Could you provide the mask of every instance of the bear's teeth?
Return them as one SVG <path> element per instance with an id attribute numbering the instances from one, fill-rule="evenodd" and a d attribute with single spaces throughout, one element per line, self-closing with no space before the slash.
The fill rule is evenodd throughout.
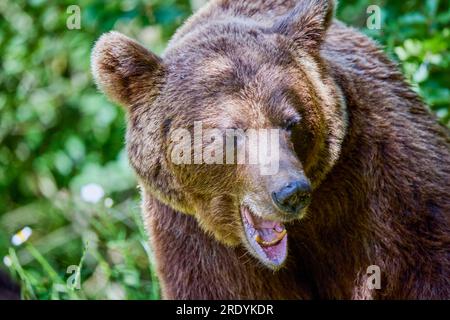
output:
<path id="1" fill-rule="evenodd" d="M 255 241 L 262 246 L 265 247 L 273 246 L 277 244 L 283 239 L 287 232 L 285 229 L 280 233 L 277 233 L 275 239 L 268 241 L 263 240 L 259 233 L 258 232 L 255 236 Z"/>

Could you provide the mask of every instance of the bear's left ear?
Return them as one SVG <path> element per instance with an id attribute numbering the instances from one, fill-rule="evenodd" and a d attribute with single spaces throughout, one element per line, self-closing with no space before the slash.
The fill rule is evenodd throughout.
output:
<path id="1" fill-rule="evenodd" d="M 299 47 L 314 50 L 318 50 L 324 38 L 324 36 L 333 19 L 335 6 L 335 0 L 301 0 L 292 10 L 275 22 L 271 29 L 271 32 L 284 35 L 293 40 Z"/>
<path id="2" fill-rule="evenodd" d="M 98 87 L 112 100 L 127 108 L 139 99 L 147 95 L 154 96 L 155 86 L 163 75 L 163 65 L 161 59 L 135 41 L 117 32 L 111 32 L 102 35 L 96 43 L 92 52 L 91 61 L 91 67 L 93 75 Z"/>

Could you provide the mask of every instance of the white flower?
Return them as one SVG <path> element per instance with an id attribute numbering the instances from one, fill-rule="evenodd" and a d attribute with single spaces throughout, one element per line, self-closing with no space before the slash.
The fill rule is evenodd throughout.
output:
<path id="1" fill-rule="evenodd" d="M 32 234 L 32 230 L 30 227 L 26 226 L 12 237 L 11 241 L 13 245 L 18 246 L 22 244 L 27 241 Z"/>
<path id="2" fill-rule="evenodd" d="M 113 199 L 112 199 L 108 197 L 108 198 L 105 199 L 104 202 L 105 207 L 110 208 L 114 205 L 114 203 Z"/>
<path id="3" fill-rule="evenodd" d="M 100 201 L 103 197 L 105 193 L 102 187 L 99 185 L 95 183 L 91 183 L 86 185 L 81 188 L 81 196 L 84 201 L 91 203 L 96 203 Z"/>
<path id="4" fill-rule="evenodd" d="M 4 262 L 5 266 L 10 267 L 12 266 L 12 261 L 10 257 L 9 256 L 5 256 L 3 259 L 3 264 Z"/>

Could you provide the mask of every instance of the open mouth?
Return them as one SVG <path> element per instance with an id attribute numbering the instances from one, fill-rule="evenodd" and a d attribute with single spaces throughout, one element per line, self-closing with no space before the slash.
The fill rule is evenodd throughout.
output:
<path id="1" fill-rule="evenodd" d="M 247 207 L 243 206 L 241 209 L 241 213 L 246 237 L 251 247 L 254 254 L 263 262 L 272 268 L 276 269 L 282 266 L 287 256 L 287 232 L 284 226 L 281 222 L 263 219 L 255 214 Z"/>

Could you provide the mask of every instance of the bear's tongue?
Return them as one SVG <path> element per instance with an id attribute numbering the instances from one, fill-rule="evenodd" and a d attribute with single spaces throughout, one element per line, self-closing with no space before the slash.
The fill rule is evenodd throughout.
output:
<path id="1" fill-rule="evenodd" d="M 287 233 L 284 225 L 280 222 L 262 219 L 251 212 L 247 207 L 242 208 L 244 227 L 248 241 L 259 257 L 264 261 L 275 267 L 280 266 L 285 260 L 287 253 Z"/>

